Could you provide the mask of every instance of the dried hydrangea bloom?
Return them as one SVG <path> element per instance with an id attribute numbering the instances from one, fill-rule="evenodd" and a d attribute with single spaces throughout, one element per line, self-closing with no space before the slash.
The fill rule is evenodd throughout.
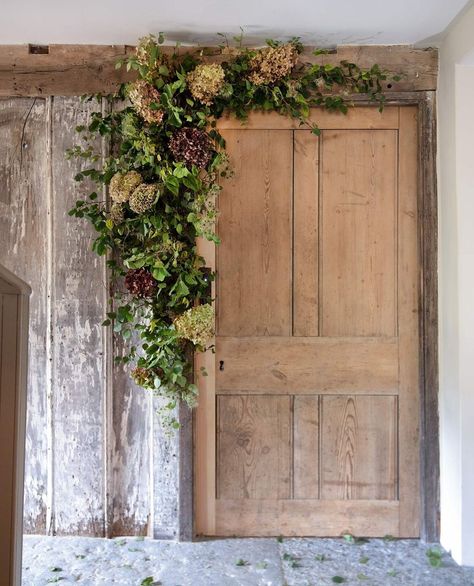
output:
<path id="1" fill-rule="evenodd" d="M 187 76 L 187 83 L 192 96 L 197 100 L 206 105 L 211 105 L 215 97 L 218 95 L 224 84 L 225 74 L 224 70 L 220 64 L 200 64 L 192 71 Z"/>
<path id="2" fill-rule="evenodd" d="M 267 47 L 258 51 L 250 60 L 250 71 L 249 80 L 256 85 L 268 84 L 273 83 L 288 75 L 296 64 L 298 57 L 298 51 L 294 44 L 290 43 L 272 47 Z"/>
<path id="3" fill-rule="evenodd" d="M 149 65 L 150 57 L 154 47 L 158 47 L 157 37 L 151 34 L 140 38 L 136 47 L 135 52 L 137 59 L 138 63 L 142 65 Z"/>
<path id="4" fill-rule="evenodd" d="M 212 155 L 212 144 L 210 139 L 206 132 L 195 128 L 186 127 L 180 129 L 174 133 L 169 143 L 169 147 L 176 161 L 185 163 L 187 165 L 194 165 L 199 168 L 205 168 L 210 162 Z"/>
<path id="5" fill-rule="evenodd" d="M 214 312 L 213 307 L 209 304 L 204 304 L 192 308 L 186 311 L 174 320 L 174 324 L 179 337 L 189 340 L 199 347 L 204 348 L 208 345 L 214 335 Z"/>
<path id="6" fill-rule="evenodd" d="M 113 203 L 110 208 L 109 217 L 112 221 L 114 225 L 118 225 L 124 221 L 124 209 L 122 204 L 120 203 Z"/>
<path id="7" fill-rule="evenodd" d="M 130 171 L 124 174 L 118 172 L 111 178 L 109 189 L 110 196 L 113 201 L 117 203 L 123 203 L 127 201 L 134 190 L 142 181 L 141 175 L 135 171 Z"/>
<path id="8" fill-rule="evenodd" d="M 141 79 L 133 83 L 129 86 L 128 95 L 131 102 L 134 108 L 137 112 L 146 122 L 160 124 L 165 113 L 160 109 L 152 108 L 151 105 L 154 104 L 159 105 L 161 93 L 156 88 L 146 81 Z"/>
<path id="9" fill-rule="evenodd" d="M 142 183 L 134 190 L 129 199 L 129 206 L 132 211 L 138 214 L 144 213 L 150 209 L 159 195 L 159 189 L 157 184 L 146 184 Z"/>
<path id="10" fill-rule="evenodd" d="M 144 298 L 150 297 L 156 292 L 157 282 L 153 277 L 151 272 L 144 268 L 140 269 L 132 269 L 128 271 L 125 277 L 125 285 L 128 291 L 133 295 Z"/>
<path id="11" fill-rule="evenodd" d="M 154 372 L 148 369 L 141 367 L 137 367 L 131 371 L 131 377 L 137 385 L 143 387 L 149 387 L 153 385 L 154 381 Z"/>

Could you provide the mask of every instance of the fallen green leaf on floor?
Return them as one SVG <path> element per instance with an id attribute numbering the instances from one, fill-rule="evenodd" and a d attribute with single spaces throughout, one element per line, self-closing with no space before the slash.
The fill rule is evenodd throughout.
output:
<path id="1" fill-rule="evenodd" d="M 63 570 L 63 569 L 59 567 L 54 566 L 50 568 L 50 571 L 53 572 L 62 572 Z"/>
<path id="2" fill-rule="evenodd" d="M 238 561 L 237 559 L 236 566 L 242 567 L 245 566 L 249 566 L 250 564 L 251 563 L 246 560 L 242 559 L 239 559 Z"/>
<path id="3" fill-rule="evenodd" d="M 397 539 L 392 535 L 388 534 L 383 537 L 384 542 L 385 541 L 394 541 Z"/>
<path id="4" fill-rule="evenodd" d="M 65 579 L 65 578 L 61 576 L 57 576 L 57 577 L 51 578 L 46 582 L 48 583 L 56 583 Z"/>
<path id="5" fill-rule="evenodd" d="M 399 572 L 398 572 L 394 569 L 387 571 L 387 575 L 391 577 L 395 577 L 397 576 Z"/>
<path id="6" fill-rule="evenodd" d="M 329 558 L 324 554 L 318 554 L 315 556 L 315 560 L 320 562 L 324 562 L 328 560 Z"/>
<path id="7" fill-rule="evenodd" d="M 277 542 L 279 543 L 283 543 L 283 536 L 278 536 L 277 538 Z"/>
<path id="8" fill-rule="evenodd" d="M 78 559 L 85 559 L 86 557 L 86 555 L 84 554 L 75 554 L 75 558 Z"/>
<path id="9" fill-rule="evenodd" d="M 362 556 L 361 558 L 360 556 L 359 563 L 363 564 L 367 564 L 369 560 L 369 557 L 365 556 Z"/>
<path id="10" fill-rule="evenodd" d="M 256 568 L 259 569 L 266 569 L 268 567 L 268 563 L 264 561 L 263 562 L 259 562 L 256 564 Z"/>
<path id="11" fill-rule="evenodd" d="M 140 586 L 160 586 L 161 584 L 161 582 L 157 581 L 155 581 L 154 577 L 150 576 L 149 576 L 145 578 L 144 578 L 141 583 Z"/>
<path id="12" fill-rule="evenodd" d="M 348 533 L 343 535 L 343 537 L 344 541 L 350 544 L 356 545 L 360 545 L 369 542 L 369 539 L 362 537 L 356 537 Z"/>
<path id="13" fill-rule="evenodd" d="M 426 554 L 429 560 L 430 565 L 433 567 L 438 568 L 442 566 L 442 551 L 436 548 L 431 548 L 427 550 Z"/>
<path id="14" fill-rule="evenodd" d="M 337 583 L 344 583 L 346 582 L 346 578 L 337 575 L 332 577 L 332 582 Z"/>
<path id="15" fill-rule="evenodd" d="M 362 581 L 366 581 L 369 580 L 369 577 L 363 573 L 359 573 L 357 576 L 358 580 Z"/>
<path id="16" fill-rule="evenodd" d="M 127 544 L 127 541 L 124 539 L 120 539 L 122 540 L 117 540 L 113 543 L 115 543 L 115 545 L 119 546 L 123 546 Z"/>

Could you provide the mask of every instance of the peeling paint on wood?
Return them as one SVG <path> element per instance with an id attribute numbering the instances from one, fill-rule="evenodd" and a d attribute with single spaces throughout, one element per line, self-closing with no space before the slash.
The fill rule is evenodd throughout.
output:
<path id="1" fill-rule="evenodd" d="M 48 108 L 44 99 L 16 99 L 12 100 L 0 100 L 0 262 L 31 286 L 31 322 L 29 340 L 28 403 L 26 443 L 25 486 L 25 531 L 29 533 L 44 533 L 46 529 L 46 490 L 48 482 L 46 429 L 47 415 L 46 386 L 47 356 L 45 352 L 47 329 L 47 266 L 45 253 L 49 236 L 47 232 L 47 218 L 48 208 L 46 195 L 48 190 L 47 155 L 47 138 L 49 129 Z"/>
<path id="2" fill-rule="evenodd" d="M 97 110 L 97 103 L 87 101 L 80 109 L 76 98 L 54 98 L 52 112 L 52 228 L 53 232 L 52 265 L 53 269 L 52 290 L 52 393 L 54 529 L 57 534 L 103 535 L 105 526 L 103 462 L 104 382 L 102 363 L 105 359 L 103 349 L 103 329 L 101 325 L 104 314 L 104 258 L 97 257 L 91 250 L 91 243 L 95 236 L 91 226 L 67 215 L 77 198 L 87 198 L 94 186 L 89 182 L 78 183 L 73 180 L 77 165 L 76 161 L 66 161 L 65 150 L 77 141 L 76 125 L 88 124 L 91 111 Z"/>
<path id="3" fill-rule="evenodd" d="M 121 340 L 100 326 L 107 309 L 108 286 L 104 259 L 97 258 L 91 250 L 94 231 L 86 222 L 66 215 L 76 199 L 87 196 L 92 186 L 72 180 L 80 164 L 65 159 L 65 150 L 77 142 L 76 125 L 85 123 L 97 104 L 81 102 L 79 98 L 0 99 L 0 262 L 32 286 L 28 391 L 28 415 L 25 487 L 25 530 L 30 533 L 76 534 L 101 536 L 140 535 L 178 537 L 179 435 L 168 437 L 162 430 L 157 412 L 160 400 L 133 384 L 125 367 L 113 366 L 113 357 L 121 353 Z"/>

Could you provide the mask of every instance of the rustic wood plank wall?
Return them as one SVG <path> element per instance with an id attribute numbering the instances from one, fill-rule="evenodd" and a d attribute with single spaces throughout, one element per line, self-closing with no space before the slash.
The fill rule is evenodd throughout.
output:
<path id="1" fill-rule="evenodd" d="M 113 338 L 108 330 L 100 325 L 106 311 L 108 285 L 104 259 L 98 259 L 91 250 L 93 231 L 87 223 L 66 215 L 75 200 L 90 191 L 90 185 L 77 183 L 72 179 L 78 168 L 77 162 L 65 160 L 64 150 L 76 142 L 74 127 L 85 122 L 98 104 L 84 103 L 77 97 L 17 98 L 0 100 L 0 262 L 32 287 L 30 327 L 25 492 L 25 531 L 29 533 L 72 534 L 103 536 L 125 535 L 176 536 L 178 529 L 178 435 L 166 439 L 160 426 L 156 399 L 134 385 L 122 368 L 113 365 L 113 356 L 120 352 L 120 340 Z M 109 145 L 97 145 L 105 152 Z"/>

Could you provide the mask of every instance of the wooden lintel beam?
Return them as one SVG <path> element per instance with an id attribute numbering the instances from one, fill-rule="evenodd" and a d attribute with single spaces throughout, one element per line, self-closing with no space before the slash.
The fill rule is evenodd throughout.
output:
<path id="1" fill-rule="evenodd" d="M 69 96 L 96 93 L 112 93 L 122 82 L 132 79 L 136 75 L 132 72 L 127 73 L 125 68 L 115 69 L 115 63 L 135 49 L 131 46 L 119 45 L 53 45 L 45 46 L 23 45 L 0 45 L 0 97 L 13 96 L 49 96 L 54 95 Z M 406 45 L 383 46 L 370 45 L 360 46 L 343 45 L 329 54 L 316 56 L 312 54 L 314 47 L 306 47 L 300 60 L 313 63 L 336 63 L 341 60 L 351 61 L 363 67 L 370 67 L 377 62 L 384 69 L 403 74 L 402 80 L 391 84 L 388 89 L 397 92 L 436 90 L 438 73 L 438 53 L 436 49 L 417 49 Z M 229 57 L 221 55 L 218 47 L 181 47 L 179 51 L 201 52 L 208 61 L 222 61 Z M 164 51 L 172 51 L 174 47 L 164 47 Z"/>

